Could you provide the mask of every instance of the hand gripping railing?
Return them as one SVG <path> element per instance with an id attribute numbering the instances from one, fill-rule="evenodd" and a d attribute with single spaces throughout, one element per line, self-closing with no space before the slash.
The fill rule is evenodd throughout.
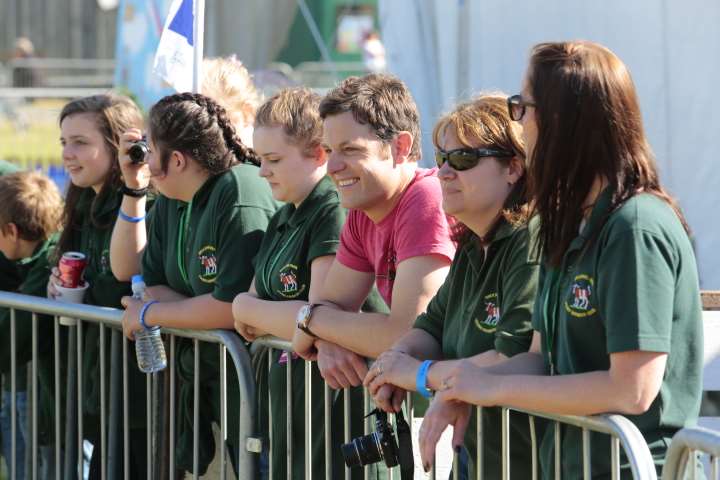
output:
<path id="1" fill-rule="evenodd" d="M 611 435 L 611 473 L 613 479 L 620 479 L 620 447 L 624 450 L 635 480 L 657 480 L 656 470 L 648 447 L 642 435 L 634 424 L 621 415 L 603 415 L 588 417 L 549 414 L 508 408 L 503 407 L 502 412 L 502 479 L 506 480 L 510 478 L 510 413 L 512 409 L 529 415 L 532 444 L 533 479 L 538 478 L 538 442 L 534 426 L 534 417 L 539 417 L 554 421 L 557 427 L 561 423 L 581 428 L 583 441 L 583 478 L 591 479 L 590 448 L 590 431 Z M 262 347 L 292 351 L 291 342 L 268 336 L 254 340 L 251 352 L 254 354 Z M 483 453 L 482 422 L 482 407 L 476 407 L 477 428 L 478 436 L 476 455 L 476 479 L 481 479 Z M 287 372 L 287 431 L 288 439 L 292 438 L 292 422 L 291 367 L 289 361 Z M 307 406 L 311 401 L 313 392 L 308 393 L 311 362 L 305 362 L 306 412 L 305 410 L 306 429 L 311 428 L 314 423 Z M 555 441 L 555 478 L 559 480 L 561 473 L 561 437 L 556 426 Z M 351 411 L 346 388 L 345 403 L 345 442 L 349 441 L 348 435 Z M 329 387 L 325 384 L 325 424 L 328 425 L 329 409 Z M 288 441 L 287 460 L 289 480 L 293 459 L 293 447 Z M 355 410 L 356 414 L 363 414 L 369 410 L 370 399 L 365 389 L 364 410 Z M 325 445 L 325 458 L 331 458 L 328 432 L 326 432 Z M 306 479 L 310 478 L 310 455 L 305 455 Z M 453 465 L 453 479 L 459 478 L 457 453 Z M 332 469 L 326 460 L 325 478 L 330 480 Z M 350 479 L 349 469 L 345 468 L 345 478 Z M 435 478 L 434 469 L 431 473 L 431 479 Z M 270 437 L 270 450 L 274 443 Z M 365 426 L 367 434 L 369 426 L 366 422 Z M 407 401 L 410 402 L 412 396 L 408 395 Z M 306 435 L 310 438 L 310 432 L 306 431 Z M 393 474 L 391 469 L 390 473 L 391 479 Z M 268 422 L 272 424 L 272 417 Z"/>
<path id="2" fill-rule="evenodd" d="M 78 304 L 67 304 L 41 298 L 0 291 L 0 307 L 11 308 L 11 342 L 12 448 L 15 449 L 17 423 L 15 407 L 16 379 L 16 310 L 32 312 L 32 352 L 30 392 L 37 392 L 38 336 L 38 314 L 54 316 L 54 344 L 55 400 L 54 477 L 60 479 L 82 478 L 83 465 L 83 388 L 83 322 L 91 322 L 99 325 L 101 398 L 100 399 L 101 439 L 100 443 L 102 478 L 106 478 L 106 472 L 113 473 L 117 460 L 117 427 L 121 397 L 123 412 L 124 477 L 129 478 L 128 374 L 127 367 L 128 343 L 121 331 L 122 310 Z M 175 478 L 174 443 L 175 419 L 175 340 L 178 336 L 192 339 L 195 347 L 194 369 L 193 448 L 194 478 L 197 478 L 198 462 L 199 380 L 199 341 L 219 344 L 221 408 L 220 434 L 223 440 L 227 439 L 226 368 L 226 351 L 230 354 L 237 372 L 240 399 L 238 453 L 238 469 L 240 478 L 255 478 L 255 453 L 259 451 L 258 441 L 255 437 L 255 387 L 249 355 L 238 336 L 232 331 L 214 330 L 202 331 L 162 329 L 169 337 L 170 347 L 167 372 L 169 382 L 169 433 L 166 444 L 159 414 L 162 385 L 157 374 L 147 376 L 147 412 L 148 448 L 147 479 L 156 478 L 167 472 L 170 478 Z M 60 354 L 59 341 L 61 328 L 68 328 L 67 388 L 65 441 L 61 441 L 61 407 Z M 38 479 L 38 403 L 31 400 L 31 468 L 33 480 Z M 107 374 L 105 345 L 108 326 L 112 331 L 110 378 Z M 221 479 L 227 475 L 224 444 L 221 448 Z M 60 317 L 81 320 L 67 327 L 61 327 Z M 169 459 L 167 463 L 153 460 L 161 457 L 160 450 L 167 450 Z M 15 454 L 9 463 L 13 479 L 15 470 Z M 117 365 L 120 360 L 122 354 L 122 388 Z M 110 401 L 109 410 L 105 392 L 108 379 Z M 64 472 L 62 468 L 62 447 L 64 447 Z"/>
<path id="3" fill-rule="evenodd" d="M 710 463 L 711 479 L 716 480 L 720 477 L 720 432 L 698 427 L 688 427 L 680 430 L 673 436 L 666 458 L 662 473 L 662 480 L 681 480 L 688 477 L 687 472 L 691 480 L 702 478 L 698 473 L 697 459 L 695 453 L 697 452 L 709 455 Z M 690 471 L 686 472 L 689 467 Z"/>

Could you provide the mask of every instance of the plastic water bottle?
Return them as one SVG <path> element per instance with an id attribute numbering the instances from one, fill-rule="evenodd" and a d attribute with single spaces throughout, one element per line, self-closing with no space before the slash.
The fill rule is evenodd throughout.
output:
<path id="1" fill-rule="evenodd" d="M 160 332 L 160 326 L 152 326 L 135 332 L 135 341 L 137 361 L 139 369 L 145 373 L 154 373 L 163 370 L 167 365 L 166 354 Z M 146 287 L 142 275 L 133 275 L 131 287 L 134 297 L 143 301 Z"/>

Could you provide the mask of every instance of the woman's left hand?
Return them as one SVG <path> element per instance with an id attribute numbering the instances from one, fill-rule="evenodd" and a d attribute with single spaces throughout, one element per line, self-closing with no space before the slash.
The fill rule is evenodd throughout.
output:
<path id="1" fill-rule="evenodd" d="M 426 412 L 418 434 L 419 448 L 424 469 L 427 473 L 434 461 L 436 445 L 445 429 L 450 425 L 454 426 L 452 444 L 454 451 L 463 444 L 464 437 L 471 415 L 471 405 L 461 402 L 441 399 L 436 396 Z"/>
<path id="2" fill-rule="evenodd" d="M 499 385 L 502 377 L 488 373 L 485 369 L 474 364 L 466 358 L 455 363 L 448 375 L 443 380 L 436 393 L 436 397 L 446 401 L 456 400 L 470 403 L 481 406 L 494 406 L 498 404 L 497 394 Z"/>
<path id="3" fill-rule="evenodd" d="M 391 349 L 381 354 L 373 364 L 372 367 L 365 377 L 363 384 L 368 388 L 371 395 L 375 396 L 382 385 L 387 384 L 391 384 L 401 388 L 407 391 L 415 391 L 415 379 L 417 371 L 421 364 L 420 361 L 402 352 Z"/>
<path id="4" fill-rule="evenodd" d="M 130 296 L 126 296 L 121 298 L 121 303 L 125 308 L 122 320 L 123 332 L 129 339 L 134 341 L 134 334 L 135 332 L 143 329 L 139 321 L 139 317 L 140 311 L 143 305 L 143 301 Z"/>

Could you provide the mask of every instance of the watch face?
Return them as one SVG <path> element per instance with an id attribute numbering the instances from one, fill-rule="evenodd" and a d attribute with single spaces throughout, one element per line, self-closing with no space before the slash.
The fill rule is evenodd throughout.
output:
<path id="1" fill-rule="evenodd" d="M 299 310 L 297 315 L 296 322 L 299 324 L 304 324 L 305 320 L 307 317 L 309 313 L 310 307 L 309 305 L 303 305 Z"/>

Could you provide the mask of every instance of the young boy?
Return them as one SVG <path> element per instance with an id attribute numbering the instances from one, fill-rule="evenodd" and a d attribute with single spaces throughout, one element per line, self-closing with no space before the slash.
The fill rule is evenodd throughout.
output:
<path id="1" fill-rule="evenodd" d="M 44 175 L 34 172 L 19 172 L 0 176 L 0 236 L 0 250 L 7 259 L 15 264 L 19 277 L 19 283 L 15 291 L 24 294 L 45 297 L 50 270 L 48 257 L 52 252 L 62 216 L 62 199 L 55 184 Z M 18 417 L 18 430 L 16 438 L 16 478 L 24 478 L 25 442 L 27 435 L 26 403 L 27 399 L 27 381 L 26 368 L 32 354 L 32 313 L 16 311 L 15 335 L 16 369 L 16 410 Z M 10 309 L 0 307 L 0 371 L 3 381 L 1 424 L 2 428 L 2 452 L 9 469 L 11 462 L 11 360 Z M 39 431 L 41 438 L 50 436 L 48 428 L 52 423 L 43 415 L 44 411 L 51 415 L 51 409 L 44 408 L 43 399 L 52 401 L 52 378 L 53 326 L 51 317 L 39 317 L 38 332 L 38 360 L 40 412 Z"/>

